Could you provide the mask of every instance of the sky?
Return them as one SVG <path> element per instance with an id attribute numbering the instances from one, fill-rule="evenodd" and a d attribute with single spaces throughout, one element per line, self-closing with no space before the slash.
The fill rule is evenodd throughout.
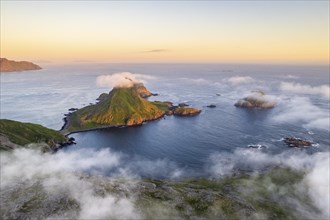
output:
<path id="1" fill-rule="evenodd" d="M 329 1 L 186 1 L 60 1 L 17 1 L 1 0 L 1 56 L 9 59 L 45 62 L 104 62 L 115 63 L 122 62 L 135 63 L 144 62 L 151 63 L 155 62 L 238 63 L 329 64 Z"/>

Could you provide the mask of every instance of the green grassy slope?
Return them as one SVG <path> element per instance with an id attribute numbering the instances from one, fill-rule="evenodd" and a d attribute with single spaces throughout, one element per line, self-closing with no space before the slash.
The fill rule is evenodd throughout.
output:
<path id="1" fill-rule="evenodd" d="M 74 131 L 91 129 L 100 127 L 128 125 L 137 125 L 141 124 L 145 121 L 153 120 L 162 117 L 165 113 L 165 111 L 157 106 L 153 103 L 146 100 L 141 97 L 134 87 L 130 88 L 114 88 L 109 95 L 101 99 L 99 103 L 82 108 L 71 114 L 68 119 L 68 123 L 65 129 L 66 129 L 70 132 Z"/>
<path id="2" fill-rule="evenodd" d="M 30 143 L 47 143 L 50 147 L 54 147 L 58 143 L 64 143 L 68 139 L 59 132 L 42 126 L 37 124 L 29 123 L 24 123 L 16 121 L 4 119 L 0 119 L 0 134 L 8 138 L 12 143 L 23 146 Z M 0 143 L 1 146 L 6 144 Z"/>

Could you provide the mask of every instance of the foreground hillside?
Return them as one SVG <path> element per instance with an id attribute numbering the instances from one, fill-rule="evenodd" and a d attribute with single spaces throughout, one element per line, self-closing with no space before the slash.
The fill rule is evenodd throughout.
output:
<path id="1" fill-rule="evenodd" d="M 41 67 L 31 62 L 23 61 L 17 61 L 9 60 L 5 58 L 0 58 L 0 72 L 11 72 L 18 71 L 33 70 L 37 70 L 42 69 Z"/>
<path id="2" fill-rule="evenodd" d="M 65 179 L 64 183 L 72 183 L 84 189 L 81 193 L 71 187 L 67 188 L 62 183 L 56 186 L 54 180 L 40 178 L 33 181 L 23 181 L 6 186 L 6 190 L 1 192 L 1 219 L 67 218 L 74 219 L 80 218 L 89 219 L 181 219 L 187 218 L 206 219 L 294 219 L 311 218 L 307 213 L 317 217 L 320 211 L 313 206 L 311 200 L 306 194 L 302 194 L 295 189 L 295 185 L 301 181 L 304 174 L 290 169 L 277 168 L 255 175 L 241 174 L 221 179 L 187 179 L 174 181 L 168 180 L 145 179 L 139 180 L 135 179 L 119 179 L 100 176 L 73 175 L 68 174 L 56 177 Z"/>
<path id="3" fill-rule="evenodd" d="M 12 150 L 16 148 L 25 147 L 29 148 L 33 147 L 42 149 L 45 151 L 54 150 L 58 147 L 68 142 L 69 140 L 59 132 L 42 126 L 37 124 L 29 123 L 24 123 L 16 121 L 4 119 L 0 119 L 0 150 Z"/>

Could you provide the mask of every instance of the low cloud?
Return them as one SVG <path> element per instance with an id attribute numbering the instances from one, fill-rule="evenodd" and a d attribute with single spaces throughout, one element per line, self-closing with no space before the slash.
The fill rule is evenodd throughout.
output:
<path id="1" fill-rule="evenodd" d="M 286 78 L 293 79 L 298 79 L 300 77 L 293 75 L 290 74 L 286 76 Z"/>
<path id="2" fill-rule="evenodd" d="M 127 160 L 127 155 L 112 152 L 108 149 L 103 149 L 98 151 L 91 149 L 82 149 L 71 152 L 58 151 L 56 154 L 42 153 L 36 150 L 26 149 L 17 149 L 12 152 L 5 152 L 1 154 L 1 179 L 0 184 L 2 190 L 9 191 L 16 187 L 27 187 L 36 184 L 40 185 L 41 189 L 47 193 L 48 201 L 56 200 L 58 195 L 67 196 L 79 204 L 78 213 L 69 213 L 70 211 L 58 213 L 54 212 L 52 217 L 62 219 L 66 217 L 74 219 L 141 219 L 139 210 L 136 210 L 134 193 L 130 191 L 130 187 L 133 187 L 137 180 L 144 176 L 152 178 L 177 178 L 182 176 L 184 172 L 174 163 L 164 159 L 154 160 L 154 161 L 137 158 Z M 130 196 L 111 194 L 110 192 L 94 193 L 99 187 L 92 183 L 102 184 L 105 177 L 98 179 L 98 175 L 104 176 L 108 176 L 106 181 L 110 181 L 118 179 L 125 179 L 121 186 L 128 190 Z M 92 174 L 94 178 L 88 179 L 86 173 Z M 4 209 L 7 211 L 13 209 L 8 207 Z"/>
<path id="3" fill-rule="evenodd" d="M 329 98 L 330 96 L 330 88 L 328 85 L 314 86 L 306 85 L 298 83 L 290 82 L 283 82 L 280 84 L 280 88 L 282 91 L 286 91 L 301 94 L 302 94 L 321 95 L 327 98 Z"/>
<path id="4" fill-rule="evenodd" d="M 294 123 L 298 122 L 303 123 L 304 127 L 312 129 L 317 129 L 330 130 L 330 115 L 329 111 L 320 108 L 312 104 L 309 98 L 301 97 L 295 97 L 290 100 L 286 105 L 282 107 L 285 108 L 272 118 L 273 121 L 279 123 Z"/>
<path id="5" fill-rule="evenodd" d="M 68 215 L 71 218 L 94 219 L 107 219 L 112 218 L 117 219 L 122 218 L 126 219 L 128 218 L 132 219 L 139 218 L 138 212 L 134 209 L 134 198 L 129 199 L 125 197 L 117 197 L 108 193 L 102 196 L 95 194 L 95 188 L 92 183 L 75 174 L 87 170 L 95 174 L 100 173 L 105 170 L 110 170 L 118 165 L 121 157 L 117 154 L 113 154 L 107 150 L 96 151 L 86 150 L 80 150 L 68 153 L 60 152 L 56 154 L 43 154 L 35 150 L 25 149 L 18 149 L 10 153 L 1 154 L 1 190 L 8 190 L 12 187 L 29 186 L 37 183 L 41 184 L 42 190 L 46 192 L 49 199 L 55 198 L 59 195 L 67 195 L 74 199 L 79 205 L 79 212 L 73 216 L 69 213 L 63 213 L 57 214 L 53 212 L 54 218 L 63 218 Z"/>
<path id="6" fill-rule="evenodd" d="M 233 85 L 245 84 L 254 82 L 255 81 L 252 77 L 248 76 L 234 76 L 236 77 L 231 77 L 227 79 L 224 80 L 227 82 L 228 82 Z"/>
<path id="7" fill-rule="evenodd" d="M 96 82 L 97 86 L 102 87 L 112 88 L 116 87 L 127 88 L 132 87 L 134 84 L 139 83 L 146 83 L 146 80 L 154 79 L 155 77 L 148 75 L 139 74 L 135 74 L 128 72 L 123 72 L 119 73 L 115 73 L 110 75 L 101 75 L 97 77 Z"/>
<path id="8" fill-rule="evenodd" d="M 210 81 L 203 78 L 186 78 L 184 77 L 179 79 L 185 82 L 188 82 L 194 84 L 201 85 L 205 84 L 209 84 L 209 85 L 213 83 L 211 82 Z"/>
<path id="9" fill-rule="evenodd" d="M 287 167 L 298 171 L 307 172 L 304 176 L 302 181 L 298 185 L 294 186 L 298 193 L 306 191 L 305 186 L 307 186 L 308 193 L 314 203 L 322 212 L 321 218 L 329 219 L 329 213 L 330 199 L 329 195 L 330 191 L 329 186 L 329 167 L 330 157 L 329 152 L 321 152 L 310 155 L 302 151 L 287 151 L 283 153 L 275 155 L 270 155 L 259 150 L 243 149 L 239 149 L 231 153 L 217 153 L 211 156 L 207 167 L 211 175 L 216 178 L 231 175 L 236 170 L 241 169 L 253 171 L 257 170 L 261 170 L 268 167 L 278 166 Z M 268 184 L 271 186 L 272 182 Z"/>

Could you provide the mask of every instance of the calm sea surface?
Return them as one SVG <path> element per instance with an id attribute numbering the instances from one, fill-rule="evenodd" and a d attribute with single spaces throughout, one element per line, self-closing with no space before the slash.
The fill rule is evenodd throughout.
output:
<path id="1" fill-rule="evenodd" d="M 188 176 L 199 176 L 205 174 L 210 157 L 215 154 L 233 152 L 239 148 L 248 148 L 248 145 L 261 145 L 265 147 L 261 151 L 271 154 L 276 154 L 285 152 L 292 153 L 298 149 L 290 149 L 280 140 L 285 137 L 294 136 L 311 140 L 317 144 L 306 150 L 309 154 L 320 151 L 329 151 L 329 97 L 326 93 L 329 83 L 329 68 L 325 66 L 288 66 L 256 65 L 186 64 L 79 64 L 62 66 L 46 65 L 43 70 L 26 72 L 1 73 L 1 118 L 5 118 L 28 122 L 38 123 L 53 129 L 60 129 L 63 124 L 63 114 L 67 113 L 69 108 L 79 108 L 95 102 L 100 93 L 109 92 L 110 88 L 97 88 L 95 81 L 97 76 L 121 72 L 129 72 L 154 76 L 147 81 L 146 85 L 149 90 L 160 95 L 149 99 L 179 103 L 184 102 L 194 107 L 202 109 L 200 116 L 186 118 L 171 116 L 136 127 L 108 129 L 72 134 L 78 143 L 61 151 L 69 152 L 85 149 L 92 149 L 96 151 L 106 149 L 121 156 L 126 163 L 142 162 L 148 167 L 148 161 L 157 161 L 178 168 L 183 168 Z M 256 89 L 260 89 L 266 92 L 272 100 L 277 101 L 277 106 L 270 110 L 247 110 L 234 107 L 234 103 Z M 146 176 L 163 176 L 162 171 L 150 174 L 145 169 L 141 175 Z M 289 83 L 293 89 L 284 88 L 283 83 Z M 217 108 L 206 108 L 211 104 L 215 104 Z"/>

